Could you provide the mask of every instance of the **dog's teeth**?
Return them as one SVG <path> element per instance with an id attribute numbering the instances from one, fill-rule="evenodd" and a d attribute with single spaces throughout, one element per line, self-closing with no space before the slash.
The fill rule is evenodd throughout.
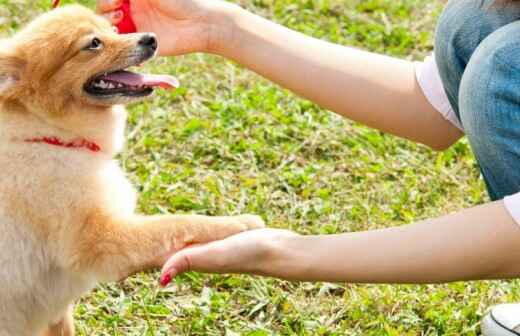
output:
<path id="1" fill-rule="evenodd" d="M 117 88 L 122 88 L 123 86 L 123 84 L 122 83 L 118 83 L 117 86 Z"/>
<path id="2" fill-rule="evenodd" d="M 112 83 L 108 83 L 108 89 L 114 89 L 115 87 L 116 86 Z"/>

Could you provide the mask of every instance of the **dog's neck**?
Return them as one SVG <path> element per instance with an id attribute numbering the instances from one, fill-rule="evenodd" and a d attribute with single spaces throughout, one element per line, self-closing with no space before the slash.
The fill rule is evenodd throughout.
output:
<path id="1" fill-rule="evenodd" d="M 73 112 L 55 119 L 44 119 L 27 111 L 0 111 L 0 139 L 9 142 L 14 141 L 19 143 L 38 142 L 51 145 L 67 147 L 71 150 L 92 149 L 98 146 L 98 152 L 113 156 L 122 149 L 124 142 L 124 130 L 126 119 L 126 111 L 121 105 L 103 110 Z"/>
<path id="2" fill-rule="evenodd" d="M 25 142 L 32 143 L 42 143 L 50 145 L 55 146 L 63 147 L 71 149 L 86 149 L 94 153 L 100 152 L 101 147 L 97 144 L 86 139 L 77 139 L 73 141 L 66 142 L 59 138 L 55 137 L 44 136 L 44 137 L 31 138 L 25 139 Z"/>

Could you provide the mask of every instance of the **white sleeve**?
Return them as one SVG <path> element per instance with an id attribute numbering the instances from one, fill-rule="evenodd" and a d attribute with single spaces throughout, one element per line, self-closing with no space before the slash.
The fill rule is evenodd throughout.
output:
<path id="1" fill-rule="evenodd" d="M 504 197 L 504 204 L 507 210 L 512 217 L 515 221 L 516 223 L 520 225 L 520 192 L 509 196 Z"/>
<path id="2" fill-rule="evenodd" d="M 431 105 L 447 120 L 462 131 L 464 130 L 452 107 L 445 92 L 435 59 L 433 55 L 427 57 L 423 62 L 415 62 L 415 72 L 418 83 L 423 93 Z"/>

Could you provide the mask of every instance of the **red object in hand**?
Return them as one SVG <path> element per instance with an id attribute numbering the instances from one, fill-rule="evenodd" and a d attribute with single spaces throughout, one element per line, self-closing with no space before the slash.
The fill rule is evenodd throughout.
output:
<path id="1" fill-rule="evenodd" d="M 124 0 L 119 10 L 121 10 L 123 14 L 123 17 L 121 21 L 117 26 L 119 33 L 123 34 L 134 33 L 138 30 L 137 29 L 131 15 L 130 0 Z M 60 0 L 52 0 L 52 7 L 55 8 L 59 5 Z"/>
<path id="2" fill-rule="evenodd" d="M 119 33 L 123 34 L 134 33 L 138 30 L 137 29 L 133 20 L 131 16 L 130 0 L 123 0 L 122 6 L 119 8 L 123 13 L 123 17 L 121 21 L 117 26 Z"/>

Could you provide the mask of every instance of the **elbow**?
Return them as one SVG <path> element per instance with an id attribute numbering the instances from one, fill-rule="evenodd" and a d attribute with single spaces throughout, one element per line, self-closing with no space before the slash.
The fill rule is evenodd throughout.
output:
<path id="1" fill-rule="evenodd" d="M 428 147 L 434 151 L 439 152 L 445 151 L 446 150 L 453 145 L 456 141 L 452 142 L 448 142 L 436 143 L 426 144 Z"/>
<path id="2" fill-rule="evenodd" d="M 462 132 L 458 131 L 458 132 L 454 134 L 450 134 L 449 136 L 445 136 L 437 138 L 431 139 L 428 141 L 423 142 L 423 144 L 427 146 L 431 149 L 435 151 L 440 152 L 446 150 L 452 146 L 454 144 L 463 136 Z"/>

